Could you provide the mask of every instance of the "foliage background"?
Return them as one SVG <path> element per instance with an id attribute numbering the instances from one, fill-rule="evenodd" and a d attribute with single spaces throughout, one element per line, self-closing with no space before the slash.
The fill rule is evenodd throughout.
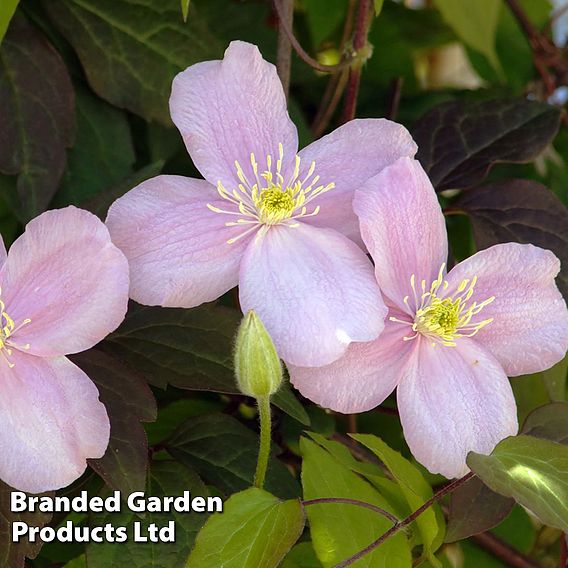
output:
<path id="1" fill-rule="evenodd" d="M 90 470 L 63 494 L 147 491 L 153 495 L 176 495 L 189 488 L 194 494 L 234 496 L 220 526 L 209 522 L 189 566 L 269 567 L 310 568 L 335 565 L 387 531 L 390 522 L 370 510 L 344 504 L 301 506 L 297 498 L 343 497 L 375 504 L 403 519 L 424 503 L 446 480 L 432 476 L 412 460 L 404 441 L 393 397 L 378 409 L 352 418 L 324 411 L 285 388 L 273 399 L 274 449 L 265 489 L 285 503 L 251 489 L 258 443 L 255 403 L 238 393 L 233 377 L 231 345 L 240 318 L 233 293 L 214 304 L 191 310 L 161 309 L 132 305 L 125 323 L 98 347 L 73 358 L 97 384 L 112 421 L 111 445 L 104 458 L 92 462 Z M 46 209 L 75 204 L 104 218 L 110 203 L 135 185 L 161 172 L 199 177 L 170 121 L 167 101 L 174 74 L 198 61 L 220 58 L 232 38 L 256 43 L 267 60 L 276 61 L 278 20 L 271 4 L 259 0 L 176 0 L 20 0 L 3 0 L 0 6 L 0 34 L 7 30 L 0 48 L 0 230 L 7 246 L 21 233 L 26 222 Z M 568 295 L 568 133 L 562 108 L 568 76 L 564 47 L 550 41 L 551 6 L 548 0 L 435 0 L 415 9 L 408 3 L 375 0 L 376 12 L 367 37 L 374 50 L 363 68 L 356 116 L 390 117 L 408 126 L 420 146 L 419 157 L 439 192 L 446 215 L 454 261 L 497 242 L 530 242 L 553 250 L 564 263 L 558 286 Z M 355 565 L 395 568 L 414 565 L 454 567 L 561 566 L 568 554 L 561 533 L 568 530 L 568 420 L 565 361 L 545 373 L 515 379 L 513 383 L 525 436 L 472 467 L 499 495 L 475 478 Z M 100 544 L 9 544 L 9 487 L 0 486 L 0 564 L 17 567 L 182 567 L 206 516 L 175 514 L 179 533 L 176 545 Z M 302 46 L 322 63 L 335 64 L 350 51 L 349 35 L 342 44 L 344 23 L 357 4 L 354 0 L 297 0 L 294 31 Z M 317 72 L 293 54 L 289 105 L 304 145 L 341 122 L 341 104 L 322 122 L 330 94 L 343 75 Z M 79 524 L 103 525 L 108 519 L 76 515 L 33 515 L 29 522 L 57 526 L 70 519 Z M 507 459 L 538 471 L 545 484 L 532 490 L 523 479 L 511 479 Z M 142 521 L 166 523 L 173 516 L 155 515 Z M 229 561 L 218 548 L 228 542 L 233 556 Z M 131 523 L 134 516 L 123 513 L 113 524 Z M 357 428 L 359 444 L 345 435 Z"/>

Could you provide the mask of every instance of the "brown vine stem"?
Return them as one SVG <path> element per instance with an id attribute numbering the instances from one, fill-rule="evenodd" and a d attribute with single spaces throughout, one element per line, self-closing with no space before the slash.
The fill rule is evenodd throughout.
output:
<path id="1" fill-rule="evenodd" d="M 517 21 L 526 37 L 532 52 L 534 65 L 539 73 L 545 87 L 547 96 L 552 95 L 558 84 L 566 84 L 568 80 L 568 65 L 562 56 L 562 52 L 552 41 L 546 34 L 541 32 L 534 26 L 517 0 L 505 0 L 511 12 Z M 551 68 L 553 73 L 549 72 Z"/>
<path id="2" fill-rule="evenodd" d="M 393 535 L 416 520 L 420 515 L 436 502 L 446 495 L 452 492 L 475 476 L 474 472 L 469 472 L 465 476 L 450 483 L 440 490 L 430 499 L 410 515 L 401 521 L 396 523 L 387 531 L 376 540 L 362 550 L 338 564 L 333 568 L 345 568 L 351 565 L 377 548 L 384 542 Z"/>
<path id="3" fill-rule="evenodd" d="M 290 80 L 291 65 L 292 45 L 282 23 L 285 20 L 288 27 L 293 30 L 294 6 L 294 0 L 281 0 L 282 12 L 282 19 L 279 18 L 277 48 L 277 59 L 276 61 L 277 71 L 281 81 L 286 98 L 288 99 Z"/>
<path id="4" fill-rule="evenodd" d="M 475 544 L 503 562 L 505 564 L 514 568 L 542 568 L 540 564 L 513 548 L 491 533 L 486 532 L 474 535 L 470 538 Z"/>
<path id="5" fill-rule="evenodd" d="M 367 45 L 367 37 L 371 21 L 371 17 L 373 6 L 370 0 L 359 0 L 359 6 L 353 39 L 353 52 L 359 54 Z M 355 118 L 356 108 L 361 76 L 361 71 L 363 60 L 361 59 L 350 68 L 342 120 L 345 123 Z"/>
<path id="6" fill-rule="evenodd" d="M 568 536 L 562 533 L 560 541 L 560 549 L 559 568 L 566 568 L 568 565 L 568 544 L 567 540 Z"/>
<path id="7" fill-rule="evenodd" d="M 298 55 L 302 60 L 313 68 L 320 71 L 330 73 L 334 73 L 343 69 L 348 68 L 351 64 L 351 59 L 348 59 L 335 65 L 325 65 L 320 63 L 309 55 L 302 47 L 294 34 L 291 26 L 286 19 L 282 2 L 284 0 L 273 0 L 274 9 L 278 17 L 279 25 L 288 38 L 292 46 Z"/>
<path id="8" fill-rule="evenodd" d="M 315 499 L 302 501 L 302 506 L 308 506 L 320 504 L 347 504 L 369 509 L 385 517 L 396 525 L 399 522 L 398 518 L 389 512 L 375 505 L 362 501 L 346 498 L 319 498 Z"/>

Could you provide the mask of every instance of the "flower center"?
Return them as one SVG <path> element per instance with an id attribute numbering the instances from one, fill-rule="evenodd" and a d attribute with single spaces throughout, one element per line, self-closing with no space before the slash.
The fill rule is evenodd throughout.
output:
<path id="1" fill-rule="evenodd" d="M 16 326 L 14 320 L 10 317 L 6 311 L 4 302 L 0 299 L 0 352 L 7 362 L 10 368 L 14 368 L 14 364 L 8 359 L 12 354 L 11 346 L 20 349 L 27 350 L 30 348 L 30 344 L 22 345 L 17 345 L 11 340 L 11 336 L 20 329 L 32 321 L 28 318 L 22 321 L 22 323 Z"/>
<path id="2" fill-rule="evenodd" d="M 495 300 L 493 296 L 481 302 L 470 302 L 477 280 L 477 276 L 462 280 L 455 293 L 448 297 L 441 297 L 437 294 L 443 293 L 449 286 L 448 282 L 442 278 L 446 264 L 442 264 L 438 277 L 427 290 L 425 279 L 421 281 L 421 294 L 417 289 L 415 275 L 411 276 L 410 282 L 413 293 L 416 308 L 412 309 L 409 303 L 409 296 L 405 297 L 403 301 L 414 314 L 414 321 L 406 321 L 390 316 L 391 321 L 411 326 L 414 335 L 403 337 L 405 341 L 414 339 L 420 335 L 431 340 L 433 345 L 439 344 L 451 347 L 456 346 L 456 340 L 461 337 L 471 337 L 478 333 L 481 329 L 492 322 L 493 318 L 486 319 L 481 321 L 472 321 L 482 310 L 486 306 Z"/>
<path id="3" fill-rule="evenodd" d="M 258 209 L 260 216 L 266 224 L 274 224 L 291 216 L 296 206 L 292 190 L 288 189 L 283 191 L 280 187 L 276 186 L 269 189 L 264 189 L 260 194 L 258 202 Z"/>
<path id="4" fill-rule="evenodd" d="M 241 233 L 227 242 L 231 244 L 258 228 L 259 225 L 267 227 L 279 224 L 285 224 L 290 227 L 298 226 L 297 219 L 317 215 L 321 207 L 317 206 L 308 212 L 307 204 L 316 197 L 334 188 L 336 184 L 318 185 L 320 177 L 315 174 L 315 162 L 311 163 L 305 176 L 300 180 L 300 157 L 296 155 L 294 169 L 289 180 L 285 180 L 282 174 L 283 154 L 283 145 L 279 143 L 279 155 L 275 162 L 270 154 L 266 158 L 266 168 L 261 174 L 255 155 L 251 153 L 250 162 L 254 176 L 253 180 L 248 179 L 238 161 L 235 161 L 236 174 L 240 182 L 237 187 L 231 191 L 227 190 L 219 180 L 217 190 L 220 196 L 233 206 L 228 209 L 222 209 L 211 204 L 206 205 L 213 212 L 240 217 L 235 221 L 225 222 L 226 226 L 250 226 Z"/>

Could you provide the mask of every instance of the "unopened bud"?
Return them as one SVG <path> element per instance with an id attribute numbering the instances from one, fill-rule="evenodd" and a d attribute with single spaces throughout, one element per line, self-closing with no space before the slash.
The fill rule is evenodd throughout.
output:
<path id="1" fill-rule="evenodd" d="M 282 382 L 282 366 L 275 347 L 269 334 L 257 314 L 251 310 L 246 314 L 241 323 L 237 335 L 234 360 L 236 377 L 239 388 L 243 394 L 257 398 L 271 395 L 277 392 Z"/>

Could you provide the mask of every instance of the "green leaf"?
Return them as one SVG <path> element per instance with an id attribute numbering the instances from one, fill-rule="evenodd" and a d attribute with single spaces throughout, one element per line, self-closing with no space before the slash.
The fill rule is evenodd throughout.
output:
<path id="1" fill-rule="evenodd" d="M 554 402 L 540 407 L 529 414 L 522 427 L 522 434 L 524 434 L 548 440 L 562 444 L 568 445 L 568 402 Z"/>
<path id="2" fill-rule="evenodd" d="M 180 426 L 166 443 L 166 449 L 174 458 L 195 469 L 206 482 L 217 487 L 227 494 L 245 489 L 253 484 L 259 446 L 259 436 L 235 419 L 225 414 L 209 414 L 190 419 Z M 297 497 L 301 493 L 298 484 L 287 468 L 272 455 L 268 468 L 265 489 L 283 498 Z M 273 455 L 277 448 L 273 447 Z"/>
<path id="3" fill-rule="evenodd" d="M 379 514 L 364 508 L 351 505 L 332 503 L 308 505 L 306 509 L 310 525 L 313 545 L 319 559 L 325 568 L 331 567 L 360 551 L 387 531 L 392 525 L 391 521 Z M 356 499 L 375 505 L 393 513 L 393 509 L 373 486 L 340 463 L 324 449 L 306 438 L 301 439 L 301 449 L 303 458 L 302 471 L 302 478 L 305 500 L 333 497 Z M 404 532 L 398 532 L 376 549 L 357 562 L 358 568 L 411 568 L 412 560 L 408 540 Z"/>
<path id="4" fill-rule="evenodd" d="M 383 8 L 384 2 L 384 0 L 374 0 L 374 5 L 375 15 L 377 18 L 380 14 Z"/>
<path id="5" fill-rule="evenodd" d="M 183 21 L 186 22 L 188 17 L 189 11 L 190 1 L 192 0 L 181 0 L 181 6 Z"/>
<path id="6" fill-rule="evenodd" d="M 514 498 L 518 503 L 531 510 L 545 524 L 568 532 L 568 446 L 526 435 L 508 438 L 499 443 L 489 456 L 474 453 L 470 453 L 467 460 L 469 467 L 493 490 L 505 496 Z"/>
<path id="7" fill-rule="evenodd" d="M 347 0 L 327 0 L 325 3 L 320 0 L 304 0 L 303 3 L 306 10 L 306 18 L 313 42 L 316 47 L 320 45 L 324 40 L 329 39 L 332 34 L 338 30 L 340 30 L 346 15 L 347 7 Z"/>
<path id="8" fill-rule="evenodd" d="M 378 437 L 368 434 L 351 434 L 353 438 L 368 448 L 383 462 L 399 485 L 406 499 L 411 510 L 415 511 L 433 496 L 433 491 L 418 469 L 398 452 L 394 451 Z M 434 504 L 416 519 L 416 525 L 421 536 L 425 555 L 433 566 L 439 566 L 439 561 L 434 557 L 434 553 L 443 541 L 445 530 L 444 518 L 438 504 Z"/>
<path id="9" fill-rule="evenodd" d="M 10 22 L 15 12 L 19 2 L 19 0 L 3 0 L 2 4 L 0 4 L 0 44 L 8 28 Z"/>
<path id="10" fill-rule="evenodd" d="M 16 191 L 8 191 L 5 196 L 22 221 L 26 221 L 44 211 L 55 193 L 65 167 L 66 159 L 66 148 L 72 144 L 74 132 L 74 92 L 67 70 L 61 58 L 42 34 L 19 13 L 13 19 L 0 51 L 0 107 L 2 111 L 2 132 L 0 138 L 0 172 L 9 176 L 17 176 Z"/>
<path id="11" fill-rule="evenodd" d="M 560 113 L 558 109 L 548 104 L 522 99 L 496 99 L 478 102 L 450 101 L 435 107 L 418 120 L 411 132 L 419 147 L 417 156 L 437 190 L 468 188 L 479 183 L 484 179 L 492 165 L 498 162 L 521 163 L 532 161 L 547 147 L 557 133 L 560 122 Z"/>
<path id="12" fill-rule="evenodd" d="M 77 134 L 74 146 L 68 153 L 67 167 L 52 205 L 59 207 L 70 204 L 81 205 L 101 192 L 110 188 L 126 177 L 131 174 L 135 158 L 131 133 L 125 113 L 109 105 L 83 88 L 76 90 L 76 114 Z"/>
<path id="13" fill-rule="evenodd" d="M 98 387 L 101 399 L 107 410 L 111 425 L 111 432 L 109 445 L 103 458 L 88 461 L 92 468 L 104 479 L 108 486 L 127 495 L 135 491 L 143 491 L 146 485 L 146 477 L 148 466 L 148 445 L 146 435 L 140 421 L 152 421 L 156 419 L 156 404 L 152 393 L 143 378 L 113 358 L 95 349 L 71 356 L 72 361 L 80 367 L 93 381 Z"/>
<path id="14" fill-rule="evenodd" d="M 257 488 L 251 488 L 231 496 L 225 503 L 223 513 L 213 515 L 198 534 L 194 548 L 188 560 L 187 567 L 212 568 L 276 568 L 301 534 L 304 526 L 304 514 L 299 500 L 281 501 L 269 493 Z"/>
<path id="15" fill-rule="evenodd" d="M 302 542 L 295 545 L 287 555 L 282 564 L 282 568 L 322 568 L 321 564 L 317 558 L 311 542 Z"/>
<path id="16" fill-rule="evenodd" d="M 118 330 L 106 338 L 105 347 L 143 374 L 151 384 L 164 388 L 169 384 L 184 389 L 240 394 L 234 377 L 232 348 L 235 334 L 241 317 L 238 311 L 212 303 L 189 310 L 181 309 L 144 307 L 138 306 L 130 310 L 125 321 Z M 309 418 L 301 405 L 285 383 L 272 399 L 274 404 L 304 424 L 309 424 Z"/>
<path id="17" fill-rule="evenodd" d="M 188 556 L 198 532 L 207 519 L 207 513 L 179 513 L 175 511 L 159 513 L 146 512 L 142 519 L 123 507 L 123 512 L 93 515 L 89 522 L 93 526 L 104 526 L 107 522 L 115 526 L 126 526 L 129 535 L 133 535 L 133 522 L 142 522 L 142 531 L 153 522 L 159 527 L 167 526 L 170 521 L 174 521 L 176 528 L 176 543 L 146 543 L 134 542 L 131 538 L 123 543 L 89 543 L 86 548 L 87 564 L 88 568 L 107 568 L 111 566 L 128 566 L 132 568 L 179 568 L 181 564 L 180 560 Z M 184 491 L 189 491 L 192 497 L 200 496 L 207 497 L 208 491 L 196 474 L 181 464 L 171 461 L 158 461 L 152 464 L 146 494 L 147 496 L 170 497 L 182 496 Z"/>
<path id="18" fill-rule="evenodd" d="M 503 521 L 511 511 L 515 504 L 514 499 L 505 497 L 490 490 L 479 478 L 474 477 L 451 493 L 445 542 L 454 542 L 491 529 Z"/>
<path id="19" fill-rule="evenodd" d="M 566 387 L 568 376 L 568 356 L 565 356 L 565 358 L 551 368 L 542 372 L 542 377 L 551 400 L 552 401 L 562 401 L 566 400 Z"/>
<path id="20" fill-rule="evenodd" d="M 192 16 L 186 24 L 180 16 L 180 0 L 165 0 L 158 2 L 154 0 L 43 0 L 42 4 L 52 20 L 77 53 L 90 85 L 97 94 L 115 106 L 126 109 L 150 121 L 157 121 L 165 125 L 171 125 L 168 103 L 173 78 L 179 72 L 191 65 L 205 60 L 220 59 L 229 41 L 234 39 L 251 40 L 258 44 L 264 43 L 263 35 L 272 38 L 266 23 L 266 9 L 256 5 L 208 0 L 192 1 Z"/>
<path id="21" fill-rule="evenodd" d="M 466 212 L 471 219 L 475 241 L 480 250 L 496 244 L 509 242 L 530 243 L 553 251 L 561 260 L 561 270 L 557 283 L 565 298 L 568 298 L 568 211 L 554 193 L 539 183 L 531 180 L 507 180 L 487 184 L 464 192 L 455 203 L 455 207 Z"/>
<path id="22" fill-rule="evenodd" d="M 448 24 L 453 28 L 457 35 L 465 44 L 485 55 L 495 69 L 501 72 L 501 67 L 495 49 L 495 39 L 501 4 L 501 0 L 476 0 L 472 2 L 464 2 L 460 0 L 434 0 L 435 4 Z"/>
<path id="23" fill-rule="evenodd" d="M 4 566 L 12 568 L 24 568 L 25 564 L 25 558 L 33 559 L 38 555 L 43 544 L 40 540 L 31 544 L 27 538 L 23 538 L 19 543 L 12 543 L 11 523 L 20 521 L 34 527 L 42 527 L 51 521 L 52 514 L 38 512 L 30 513 L 12 513 L 10 503 L 12 488 L 0 481 L 0 566 Z"/>

